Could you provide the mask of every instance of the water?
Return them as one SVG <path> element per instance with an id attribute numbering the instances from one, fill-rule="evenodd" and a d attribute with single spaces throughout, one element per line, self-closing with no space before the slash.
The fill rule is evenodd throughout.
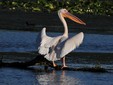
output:
<path id="1" fill-rule="evenodd" d="M 42 65 L 41 68 L 42 70 L 39 70 L 39 68 L 29 69 L 22 69 L 10 68 L 6 67 L 0 68 L 0 85 L 113 85 L 113 80 L 112 82 L 113 76 L 113 70 L 109 70 L 111 71 L 107 73 L 94 73 L 90 72 L 74 71 L 56 71 L 52 69 L 50 69 L 47 72 L 43 70 L 43 67 Z M 36 41 L 38 33 L 39 32 L 29 32 L 7 31 L 1 30 L 0 33 L 0 52 L 21 52 L 36 51 L 37 49 L 37 45 Z M 91 34 L 85 34 L 84 42 L 83 43 L 80 47 L 73 51 L 80 52 L 88 52 L 107 53 L 113 53 L 113 35 L 92 34 Z M 74 67 L 83 67 L 87 66 L 91 67 L 95 65 L 93 64 L 78 64 L 70 61 L 69 60 L 68 65 Z M 112 69 L 113 67 L 113 65 L 109 64 L 110 65 L 104 64 L 100 65 L 106 69 Z M 51 36 L 56 36 L 61 34 L 63 33 L 51 33 L 51 32 L 47 34 Z M 70 33 L 70 37 L 74 36 L 77 33 Z"/>
<path id="2" fill-rule="evenodd" d="M 51 70 L 47 72 L 43 71 L 32 70 L 17 69 L 15 68 L 0 68 L 0 85 L 113 85 L 113 80 L 112 82 L 113 76 L 111 73 L 98 73 L 84 72 L 68 71 L 59 71 Z"/>
<path id="3" fill-rule="evenodd" d="M 36 50 L 35 47 L 36 42 L 36 38 L 38 33 L 30 32 L 14 32 L 4 31 L 0 31 L 0 51 L 3 52 L 20 52 L 31 51 Z"/>
<path id="4" fill-rule="evenodd" d="M 103 84 L 107 85 L 111 85 L 113 84 L 112 79 L 113 78 L 112 75 L 108 74 L 94 73 L 80 72 L 74 72 L 68 71 L 70 72 L 64 71 L 54 71 L 54 70 L 50 73 L 46 73 L 43 75 L 37 75 L 37 78 L 40 84 L 43 85 L 48 85 L 46 84 L 51 85 L 105 85 Z M 109 75 L 109 79 L 108 77 Z M 106 82 L 107 81 L 109 82 Z"/>
<path id="5" fill-rule="evenodd" d="M 5 31 L 1 30 L 0 33 L 0 52 L 21 52 L 32 51 L 36 51 L 37 49 L 37 45 L 36 41 L 38 34 L 38 32 L 21 32 L 9 31 Z M 106 52 L 111 53 L 109 52 L 113 53 L 113 35 L 109 35 L 93 34 L 85 34 L 84 42 L 83 42 L 79 48 L 74 51 L 81 52 Z M 63 34 L 61 33 L 48 33 L 49 36 L 57 36 Z M 70 33 L 69 36 L 71 37 L 75 35 L 77 33 Z"/>
<path id="6" fill-rule="evenodd" d="M 34 83 L 38 82 L 37 81 L 34 77 L 35 77 L 35 74 L 32 72 L 28 70 L 17 69 L 11 68 L 0 68 L 0 85 L 36 85 Z"/>

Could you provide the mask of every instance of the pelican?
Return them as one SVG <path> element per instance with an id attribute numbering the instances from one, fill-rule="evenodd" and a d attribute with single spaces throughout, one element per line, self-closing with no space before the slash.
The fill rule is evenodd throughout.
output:
<path id="1" fill-rule="evenodd" d="M 40 34 L 39 33 L 40 39 L 40 44 L 38 48 L 38 53 L 42 55 L 44 55 L 44 57 L 48 60 L 53 62 L 53 66 L 55 67 L 56 65 L 54 61 L 62 59 L 63 63 L 63 67 L 66 67 L 65 60 L 65 55 L 66 55 L 72 51 L 74 49 L 81 44 L 83 40 L 83 36 L 84 36 L 82 32 L 78 34 L 70 39 L 68 39 L 68 27 L 66 22 L 64 18 L 68 18 L 77 23 L 81 24 L 86 25 L 84 22 L 77 17 L 68 12 L 66 9 L 61 9 L 58 11 L 58 15 L 60 19 L 63 24 L 64 28 L 64 32 L 63 35 L 57 36 L 58 37 L 53 37 L 47 36 L 46 32 L 46 28 L 43 28 Z"/>

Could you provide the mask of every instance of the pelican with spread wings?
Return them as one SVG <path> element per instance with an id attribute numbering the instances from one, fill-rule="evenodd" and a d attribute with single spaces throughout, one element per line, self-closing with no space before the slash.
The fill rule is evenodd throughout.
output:
<path id="1" fill-rule="evenodd" d="M 40 44 L 38 48 L 38 53 L 42 55 L 46 55 L 44 57 L 48 60 L 53 62 L 53 66 L 57 66 L 56 65 L 54 61 L 62 59 L 63 61 L 63 67 L 66 67 L 65 60 L 65 56 L 81 44 L 83 40 L 84 35 L 83 32 L 80 33 L 69 39 L 68 38 L 68 27 L 66 22 L 64 18 L 68 18 L 74 21 L 75 22 L 79 23 L 80 24 L 86 25 L 84 22 L 77 17 L 68 12 L 66 9 L 61 9 L 58 11 L 58 15 L 63 24 L 64 28 L 64 32 L 63 35 L 57 36 L 58 37 L 53 37 L 47 36 L 46 32 L 46 28 L 43 28 L 41 32 L 38 37 L 40 37 Z"/>

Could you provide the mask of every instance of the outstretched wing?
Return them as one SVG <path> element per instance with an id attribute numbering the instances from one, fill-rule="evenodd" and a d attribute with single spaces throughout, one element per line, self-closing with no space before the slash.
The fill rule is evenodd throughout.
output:
<path id="1" fill-rule="evenodd" d="M 38 42 L 39 42 L 38 51 L 38 53 L 44 55 L 48 53 L 49 51 L 49 47 L 46 46 L 46 44 L 50 42 L 53 38 L 46 35 L 46 28 L 43 28 L 41 32 L 42 33 L 39 33 L 38 37 L 40 38 Z"/>
<path id="2" fill-rule="evenodd" d="M 44 56 L 47 60 L 51 61 L 55 60 L 53 61 L 59 60 L 66 55 L 78 47 L 83 41 L 84 36 L 83 32 L 80 33 L 67 40 L 63 42 L 58 44 L 55 48 L 55 49 L 50 51 L 50 53 Z M 54 55 L 54 60 L 53 58 Z"/>
<path id="3" fill-rule="evenodd" d="M 84 36 L 83 32 L 80 32 L 80 33 L 67 40 L 61 48 L 59 57 L 62 58 L 63 57 L 78 47 L 83 41 Z"/>

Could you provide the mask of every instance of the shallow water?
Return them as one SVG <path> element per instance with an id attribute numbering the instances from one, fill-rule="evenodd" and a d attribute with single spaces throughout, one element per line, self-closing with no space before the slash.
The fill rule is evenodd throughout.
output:
<path id="1" fill-rule="evenodd" d="M 13 68 L 0 68 L 0 85 L 36 85 L 34 83 L 38 82 L 37 81 L 35 78 L 35 73 L 32 72 L 28 70 L 17 69 Z"/>
<path id="2" fill-rule="evenodd" d="M 65 71 L 54 71 L 54 70 L 50 73 L 46 73 L 43 75 L 37 75 L 37 78 L 38 80 L 41 85 L 107 85 L 107 84 L 109 85 L 113 84 L 111 77 L 112 79 L 113 77 L 109 74 L 94 73 L 83 72 L 79 72 Z M 111 79 L 108 79 L 108 75 L 109 77 Z M 106 82 L 107 81 L 109 82 Z"/>
<path id="3" fill-rule="evenodd" d="M 74 71 L 56 71 L 50 68 L 48 72 L 45 72 L 42 65 L 40 68 L 28 69 L 24 69 L 8 68 L 6 67 L 0 68 L 0 85 L 113 85 L 113 80 L 112 82 L 113 76 L 113 65 L 111 64 L 108 65 L 105 63 L 100 65 L 107 70 L 111 69 L 110 70 L 108 73 L 94 73 L 90 72 Z M 19 52 L 36 51 L 37 49 L 37 44 L 36 39 L 37 41 L 38 32 L 29 32 L 7 31 L 1 30 L 0 33 L 0 52 Z M 92 34 L 85 34 L 84 43 L 77 49 L 73 51 L 82 52 L 88 52 L 107 53 L 112 53 L 113 51 L 113 35 Z M 72 59 L 68 61 L 68 65 L 74 67 L 93 67 L 96 65 L 91 63 L 84 64 L 80 63 L 76 63 L 74 57 Z M 53 33 L 49 32 L 48 35 L 52 36 L 56 36 L 61 34 L 63 33 Z M 74 36 L 77 33 L 70 33 L 70 37 Z M 38 70 L 41 68 L 43 70 Z M 57 62 L 60 64 L 62 63 Z"/>
<path id="4" fill-rule="evenodd" d="M 69 71 L 59 71 L 51 70 L 47 72 L 43 71 L 39 71 L 39 69 L 37 72 L 37 69 L 31 70 L 20 69 L 12 68 L 0 68 L 0 85 L 112 85 L 113 83 L 112 78 L 113 80 L 113 75 L 112 77 L 111 73 L 97 73 L 85 72 Z"/>

